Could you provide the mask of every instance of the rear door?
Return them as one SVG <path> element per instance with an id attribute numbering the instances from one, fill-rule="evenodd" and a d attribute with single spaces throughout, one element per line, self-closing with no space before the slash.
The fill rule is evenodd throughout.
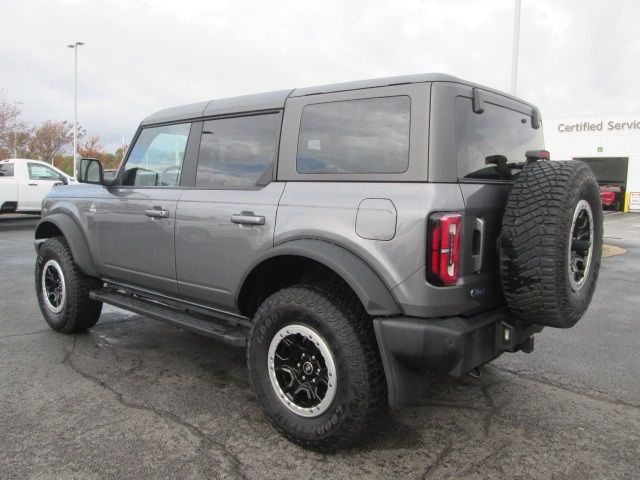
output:
<path id="1" fill-rule="evenodd" d="M 3 210 L 10 211 L 16 208 L 16 203 L 18 199 L 17 179 L 15 175 L 16 165 L 11 162 L 0 162 L 0 211 Z"/>
<path id="2" fill-rule="evenodd" d="M 447 86 L 447 101 L 453 115 L 452 121 L 455 133 L 453 148 L 456 160 L 455 173 L 465 201 L 463 240 L 463 261 L 461 267 L 465 283 L 474 283 L 482 287 L 477 294 L 486 296 L 487 304 L 500 301 L 498 274 L 497 242 L 501 227 L 502 217 L 513 180 L 520 170 L 512 168 L 508 164 L 524 162 L 526 150 L 544 149 L 542 127 L 536 128 L 532 126 L 532 107 L 492 92 L 482 91 L 479 97 L 481 101 L 480 108 L 473 109 L 473 88 L 461 85 Z"/>
<path id="3" fill-rule="evenodd" d="M 194 187 L 186 190 L 178 203 L 176 225 L 176 263 L 178 288 L 181 295 L 207 305 L 229 311 L 235 310 L 235 295 L 244 273 L 260 254 L 272 247 L 277 207 L 285 184 L 272 182 L 274 160 L 277 153 L 281 121 L 281 111 L 272 111 L 249 115 L 213 118 L 203 122 Z"/>

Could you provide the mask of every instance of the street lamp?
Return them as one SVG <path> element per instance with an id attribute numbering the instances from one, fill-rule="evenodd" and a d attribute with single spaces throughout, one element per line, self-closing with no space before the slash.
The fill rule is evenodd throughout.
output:
<path id="1" fill-rule="evenodd" d="M 13 135 L 14 151 L 14 158 L 18 158 L 17 151 L 17 133 L 14 129 Z M 20 101 L 14 101 L 14 104 L 17 105 L 21 105 L 24 103 Z"/>
<path id="2" fill-rule="evenodd" d="M 84 42 L 75 42 L 75 43 L 67 45 L 68 48 L 74 49 L 74 58 L 75 56 L 74 65 L 74 117 L 73 140 L 73 176 L 76 177 L 77 161 L 77 62 L 78 54 L 77 56 L 78 47 L 84 45 Z"/>
<path id="3" fill-rule="evenodd" d="M 512 59 L 511 82 L 511 94 L 516 96 L 517 82 L 518 58 L 519 52 L 520 23 L 521 11 L 521 0 L 515 0 L 514 19 L 513 44 L 512 51 Z"/>

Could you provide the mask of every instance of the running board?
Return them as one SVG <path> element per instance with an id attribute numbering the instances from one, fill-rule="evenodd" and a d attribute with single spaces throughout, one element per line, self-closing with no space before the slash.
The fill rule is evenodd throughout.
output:
<path id="1" fill-rule="evenodd" d="M 110 288 L 104 288 L 90 292 L 90 299 L 103 302 L 132 312 L 171 324 L 215 339 L 232 346 L 242 347 L 246 346 L 249 329 L 246 325 L 230 321 L 226 319 L 211 316 L 187 310 L 179 309 L 135 295 L 120 292 Z"/>

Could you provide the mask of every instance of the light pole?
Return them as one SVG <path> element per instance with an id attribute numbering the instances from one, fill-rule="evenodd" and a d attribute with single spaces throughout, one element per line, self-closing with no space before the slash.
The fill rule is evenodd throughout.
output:
<path id="1" fill-rule="evenodd" d="M 14 158 L 18 158 L 17 153 L 17 133 L 14 129 L 13 135 L 14 151 Z M 14 104 L 17 105 L 21 105 L 24 103 L 20 101 L 14 101 Z"/>
<path id="2" fill-rule="evenodd" d="M 520 28 L 521 6 L 521 0 L 515 0 L 514 25 L 513 41 L 512 60 L 511 83 L 511 94 L 516 95 L 517 80 L 518 58 Z"/>
<path id="3" fill-rule="evenodd" d="M 74 49 L 74 116 L 73 141 L 73 176 L 76 177 L 77 161 L 77 83 L 77 60 L 78 56 L 77 52 L 79 46 L 86 44 L 83 42 L 75 42 L 75 43 L 67 45 L 68 48 Z"/>

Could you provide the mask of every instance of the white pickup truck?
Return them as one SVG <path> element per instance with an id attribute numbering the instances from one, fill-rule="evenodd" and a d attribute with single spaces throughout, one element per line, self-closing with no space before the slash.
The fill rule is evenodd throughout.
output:
<path id="1" fill-rule="evenodd" d="M 60 170 L 44 162 L 26 159 L 9 159 L 0 161 L 0 213 L 37 213 L 41 211 L 42 201 L 55 185 L 75 183 L 75 179 L 67 175 Z"/>

